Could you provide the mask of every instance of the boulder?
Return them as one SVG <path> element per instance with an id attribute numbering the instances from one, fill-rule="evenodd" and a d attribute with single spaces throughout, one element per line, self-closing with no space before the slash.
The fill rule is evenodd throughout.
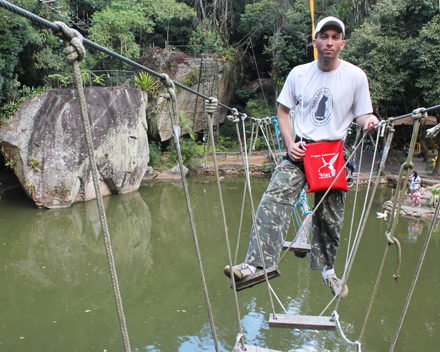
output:
<path id="1" fill-rule="evenodd" d="M 172 138 L 171 129 L 171 120 L 167 101 L 161 95 L 152 100 L 148 110 L 147 118 L 149 129 L 150 137 L 161 142 L 166 141 Z M 181 88 L 176 88 L 176 95 L 178 112 L 194 123 L 194 131 L 199 132 L 203 132 L 204 110 L 204 106 L 203 99 L 195 94 Z M 212 87 L 213 83 L 203 82 L 199 83 L 199 69 L 201 65 L 200 59 L 190 59 L 185 62 L 178 65 L 175 80 L 185 85 L 194 90 L 209 96 L 209 91 L 213 89 L 215 93 L 217 87 Z M 215 59 L 221 63 L 218 68 L 218 94 L 213 94 L 218 98 L 220 103 L 228 105 L 232 99 L 238 74 L 238 69 L 234 68 L 230 63 Z M 230 112 L 221 106 L 217 119 L 220 124 L 224 122 L 227 114 Z M 204 61 L 211 61 L 214 59 L 209 58 Z M 186 132 L 182 131 L 183 135 Z"/>
<path id="2" fill-rule="evenodd" d="M 38 207 L 55 208 L 69 207 L 73 202 L 84 201 L 96 198 L 92 177 L 84 131 L 77 94 L 75 90 L 63 89 L 42 94 L 24 101 L 17 113 L 0 132 L 0 145 L 5 158 L 13 167 L 14 171 L 22 186 Z M 147 133 L 146 110 L 147 100 L 140 90 L 133 88 L 118 88 L 93 87 L 84 89 L 99 177 L 100 188 L 103 195 L 114 193 L 128 193 L 138 189 L 149 162 L 149 150 Z"/>

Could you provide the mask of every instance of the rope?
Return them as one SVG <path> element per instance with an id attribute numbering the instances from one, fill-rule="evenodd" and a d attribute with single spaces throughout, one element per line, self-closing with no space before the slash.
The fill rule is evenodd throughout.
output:
<path id="1" fill-rule="evenodd" d="M 278 164 L 276 158 L 273 153 L 271 148 L 270 143 L 268 139 L 264 130 L 263 126 L 265 126 L 264 121 L 262 120 L 259 125 L 263 136 L 266 142 L 269 152 L 273 159 L 275 164 Z"/>
<path id="2" fill-rule="evenodd" d="M 391 243 L 387 243 L 386 247 L 380 268 L 378 274 L 372 294 L 369 305 L 361 332 L 359 339 L 362 343 L 363 338 L 366 328 L 376 296 L 381 279 L 383 272 L 384 267 L 389 251 Z M 379 168 L 382 169 L 385 164 L 391 142 L 393 138 L 395 131 L 393 127 L 393 121 L 388 127 L 387 125 L 388 132 L 387 139 L 382 156 L 382 159 Z"/>
<path id="3" fill-rule="evenodd" d="M 394 351 L 405 319 L 407 314 L 408 309 L 418 280 L 422 265 L 423 265 L 434 228 L 435 222 L 439 214 L 440 202 L 438 202 L 428 231 L 428 234 L 423 247 L 416 270 L 415 274 L 412 281 L 402 314 L 390 348 L 390 352 Z"/>
<path id="4" fill-rule="evenodd" d="M 118 311 L 126 351 L 130 349 L 128 337 L 128 333 L 125 333 L 126 329 L 125 317 L 123 313 L 121 296 L 116 293 L 119 289 L 114 261 L 111 249 L 110 237 L 108 231 L 102 199 L 99 188 L 96 166 L 93 154 L 94 150 L 91 138 L 90 127 L 86 111 L 84 94 L 78 89 L 79 96 L 90 160 L 100 216 L 109 263 Z M 393 237 L 398 220 L 400 209 L 402 205 L 404 192 L 406 189 L 406 182 L 400 191 L 400 186 L 403 175 L 403 170 L 406 169 L 406 177 L 408 177 L 410 171 L 413 167 L 411 160 L 413 155 L 415 142 L 413 137 L 418 133 L 420 122 L 414 123 L 413 136 L 407 161 L 402 167 L 399 177 L 398 190 L 402 196 L 398 205 L 397 204 L 397 193 L 394 200 L 389 230 L 386 234 L 387 240 L 391 243 L 397 243 L 398 257 L 400 257 L 400 245 L 395 237 Z M 4 0 L 0 0 L 0 6 L 10 11 L 27 18 L 33 22 L 47 27 L 51 29 L 55 32 L 59 32 L 63 31 L 61 22 L 57 23 L 52 23 Z M 122 56 L 84 38 L 82 41 L 85 45 L 105 53 L 148 73 L 158 77 L 162 80 L 166 80 L 166 75 L 162 75 Z M 78 61 L 82 59 L 82 47 L 77 45 L 78 40 L 74 40 L 69 49 L 65 48 L 66 61 L 73 64 L 74 73 L 77 86 L 82 85 Z M 422 108 L 416 110 L 409 114 L 390 119 L 385 123 L 389 123 L 410 116 L 425 116 L 427 112 L 435 109 L 440 108 L 440 104 L 426 109 Z M 177 82 L 173 82 L 178 86 L 190 92 L 208 100 L 213 102 L 213 99 L 205 96 Z M 435 136 L 440 130 L 440 124 L 428 130 L 428 137 Z M 397 340 L 406 312 L 405 310 L 395 338 Z M 419 268 L 423 262 L 425 253 L 423 253 L 416 275 L 418 277 Z M 398 270 L 400 265 L 398 262 L 395 278 L 399 277 Z M 406 310 L 411 298 L 412 293 L 411 291 L 407 301 Z M 230 110 L 232 109 L 223 104 L 217 104 Z M 178 150 L 179 162 L 181 162 L 181 155 Z M 183 182 L 185 187 L 186 180 L 183 176 Z M 266 279 L 267 281 L 267 275 L 266 270 L 264 267 Z M 430 238 L 430 233 L 427 239 L 428 243 Z M 414 287 L 417 280 L 415 276 Z M 436 216 L 438 211 L 438 205 L 436 211 Z M 70 34 L 64 34 L 68 37 Z M 397 206 L 397 214 L 395 212 Z M 361 231 L 363 232 L 364 225 Z M 173 97 L 175 100 L 175 93 Z M 215 329 L 213 333 L 215 336 Z"/>
<path id="5" fill-rule="evenodd" d="M 349 236 L 347 247 L 347 251 L 346 258 L 350 257 L 349 256 L 349 250 L 351 247 L 351 243 L 353 231 L 354 223 L 355 210 L 356 210 L 357 199 L 359 187 L 360 171 L 362 166 L 362 162 L 363 152 L 364 142 L 362 142 L 361 153 L 360 157 L 358 170 L 359 170 L 357 177 L 356 188 L 355 194 L 355 198 L 353 202 L 352 218 L 351 221 Z M 359 133 L 360 129 L 359 127 L 358 131 Z M 358 139 L 356 136 L 356 140 Z M 346 268 L 345 266 L 344 271 Z M 360 132 L 359 135 L 360 137 Z"/>
<path id="6" fill-rule="evenodd" d="M 270 114 L 266 96 L 262 84 L 260 74 L 257 63 L 255 55 L 254 50 L 252 43 L 252 37 L 249 38 L 249 39 L 253 57 L 257 73 L 258 77 L 258 79 L 265 103 L 267 112 L 267 114 Z"/>
<path id="7" fill-rule="evenodd" d="M 270 289 L 269 281 L 267 273 L 267 270 L 263 253 L 261 245 L 261 242 L 257 225 L 252 193 L 250 181 L 249 170 L 249 159 L 246 153 L 245 157 L 246 165 L 245 169 L 246 181 L 248 185 L 249 194 L 253 224 L 255 231 L 256 236 L 259 249 L 259 253 L 262 260 L 264 274 L 268 289 L 269 297 L 273 315 L 274 319 L 276 316 L 274 305 Z M 243 131 L 245 131 L 245 121 L 246 115 L 242 114 L 242 123 Z M 244 138 L 244 142 L 245 148 L 243 149 L 247 151 L 246 138 Z M 258 132 L 258 129 L 255 130 Z"/>
<path id="8" fill-rule="evenodd" d="M 243 352 L 246 351 L 242 349 L 240 345 L 240 342 L 244 336 L 242 333 L 238 333 L 236 337 L 236 342 L 234 348 L 232 352 Z M 245 348 L 244 346 L 243 344 L 243 348 Z"/>
<path id="9" fill-rule="evenodd" d="M 217 100 L 213 99 L 212 101 L 206 101 L 205 108 L 206 113 L 207 111 L 208 117 L 209 133 L 211 142 L 211 146 L 213 154 L 214 167 L 216 178 L 221 212 L 225 238 L 227 252 L 229 264 L 230 266 L 233 292 L 238 324 L 239 332 L 242 336 L 241 338 L 243 347 L 244 349 L 244 341 L 238 299 L 233 271 L 233 267 L 232 258 L 231 254 L 229 241 L 228 230 L 221 187 L 215 150 L 215 145 L 213 133 L 213 115 L 217 108 Z"/>
<path id="10" fill-rule="evenodd" d="M 272 130 L 270 127 L 270 123 L 272 122 L 271 118 L 267 117 L 266 120 L 266 124 L 269 137 L 269 138 L 272 143 L 272 148 L 274 152 L 274 155 L 276 155 L 276 148 L 275 144 Z M 282 161 L 282 155 L 280 152 L 280 164 Z M 272 125 L 273 126 L 274 126 L 273 122 Z M 275 161 L 276 163 L 276 160 Z"/>
<path id="11" fill-rule="evenodd" d="M 80 33 L 75 30 L 70 28 L 62 22 L 55 22 L 59 30 L 55 34 L 66 43 L 66 47 L 63 52 L 66 56 L 66 62 L 72 65 L 77 89 L 85 135 L 93 181 L 103 234 L 105 246 L 112 284 L 120 325 L 125 351 L 129 352 L 131 351 L 128 333 L 119 286 L 115 263 L 111 243 L 103 200 L 99 185 L 98 174 L 95 158 L 90 124 L 87 111 L 79 63 L 85 56 L 85 50 L 82 44 L 82 37 Z"/>
<path id="12" fill-rule="evenodd" d="M 49 21 L 5 0 L 0 0 L 0 6 L 10 11 L 28 19 L 32 22 L 50 29 L 56 32 L 60 32 L 59 26 Z M 83 40 L 83 44 L 91 48 L 102 52 L 138 69 L 150 73 L 161 80 L 165 80 L 164 74 L 160 74 L 121 55 L 111 50 L 101 46 L 88 39 L 84 38 Z M 213 97 L 208 97 L 176 81 L 172 81 L 174 85 L 205 99 L 211 101 Z M 397 117 L 384 121 L 387 123 L 411 116 L 411 114 L 408 114 Z M 422 110 L 423 113 L 440 108 L 440 105 L 436 105 Z M 219 102 L 218 105 L 232 111 L 232 108 Z"/>
<path id="13" fill-rule="evenodd" d="M 355 345 L 357 346 L 359 352 L 361 352 L 361 343 L 358 341 L 351 342 L 345 335 L 343 331 L 339 320 L 339 316 L 336 310 L 333 313 L 333 320 L 334 318 L 336 322 L 341 334 L 343 338 L 348 344 Z"/>
<path id="14" fill-rule="evenodd" d="M 377 147 L 380 135 L 377 133 L 377 141 L 372 163 L 368 182 L 367 193 L 361 217 L 362 221 L 359 226 L 353 244 L 353 248 L 347 261 L 342 279 L 342 286 L 343 288 L 348 279 L 351 271 L 354 260 L 362 238 L 367 220 L 369 215 L 380 178 L 381 170 L 378 171 L 374 185 L 373 190 L 371 193 L 370 200 L 367 208 L 365 211 L 365 204 L 368 197 L 371 181 L 373 173 L 374 161 L 376 157 Z M 335 306 L 335 310 L 337 310 L 342 298 L 339 296 Z"/>
<path id="15" fill-rule="evenodd" d="M 401 207 L 403 203 L 407 185 L 407 181 L 402 185 L 404 169 L 406 172 L 405 180 L 408 180 L 410 172 L 414 166 L 412 162 L 419 129 L 420 128 L 421 120 L 426 116 L 426 112 L 423 112 L 424 108 L 420 108 L 413 111 L 412 115 L 414 122 L 413 131 L 406 163 L 401 166 L 398 183 L 396 188 L 396 192 L 394 198 L 392 210 L 390 216 L 390 220 L 386 236 L 389 243 L 396 245 L 398 255 L 397 257 L 396 272 L 394 275 L 395 280 L 399 279 L 400 273 L 401 249 L 399 241 L 394 236 L 399 218 Z"/>
<path id="16" fill-rule="evenodd" d="M 241 208 L 239 224 L 236 249 L 234 260 L 233 264 L 236 265 L 238 256 L 239 245 L 240 243 L 242 223 L 243 221 L 245 203 L 247 190 L 247 183 L 245 182 L 243 194 L 242 199 L 242 204 Z M 241 136 L 238 123 L 240 120 L 238 117 L 238 111 L 235 109 L 232 116 L 231 115 L 227 116 L 228 120 L 229 120 L 235 124 L 237 137 L 238 141 L 243 165 L 245 165 L 244 157 L 243 152 L 243 147 L 241 139 Z M 245 136 L 245 132 L 244 130 L 244 134 Z"/>
<path id="17" fill-rule="evenodd" d="M 181 175 L 188 212 L 195 247 L 200 276 L 201 278 L 204 295 L 209 318 L 211 329 L 216 351 L 219 352 L 219 345 L 215 327 L 214 320 L 207 287 L 204 272 L 196 231 L 189 194 L 187 181 L 184 173 L 183 160 L 179 141 L 180 133 L 180 127 L 178 124 L 177 102 L 174 83 L 170 80 L 168 76 L 164 74 L 164 78 L 163 83 L 167 92 L 163 96 L 167 99 L 169 107 L 172 130 L 173 142 L 176 148 Z"/>
<path id="18" fill-rule="evenodd" d="M 274 127 L 276 135 L 276 137 L 280 154 L 280 158 L 282 161 L 282 151 L 279 139 L 280 131 L 278 126 L 278 122 L 276 116 L 272 116 L 272 120 Z"/>

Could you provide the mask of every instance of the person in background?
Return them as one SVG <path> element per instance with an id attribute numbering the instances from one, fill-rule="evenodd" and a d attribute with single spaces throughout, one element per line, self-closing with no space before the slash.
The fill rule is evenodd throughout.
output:
<path id="1" fill-rule="evenodd" d="M 421 179 L 418 175 L 417 171 L 413 171 L 412 175 L 410 177 L 411 181 L 410 188 L 410 194 L 413 195 L 415 191 L 419 189 L 421 184 Z"/>

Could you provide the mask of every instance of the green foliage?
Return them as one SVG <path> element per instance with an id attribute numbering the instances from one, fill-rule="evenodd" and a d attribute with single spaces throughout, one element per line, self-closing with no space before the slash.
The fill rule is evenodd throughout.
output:
<path id="1" fill-rule="evenodd" d="M 195 28 L 191 35 L 189 43 L 190 45 L 194 45 L 209 48 L 209 50 L 220 55 L 222 52 L 222 40 L 219 32 L 217 28 L 211 25 L 207 19 L 198 23 L 197 23 Z"/>
<path id="2" fill-rule="evenodd" d="M 195 85 L 199 82 L 200 74 L 200 68 L 198 67 L 192 66 L 189 72 L 185 75 L 182 78 L 178 79 L 178 82 L 185 86 L 190 87 Z"/>
<path id="3" fill-rule="evenodd" d="M 143 46 L 147 44 L 149 34 L 154 33 L 155 21 L 166 21 L 167 24 L 171 18 L 189 18 L 194 15 L 194 11 L 185 4 L 171 0 L 146 0 L 139 2 L 134 2 L 127 0 L 114 0 L 108 2 L 107 6 L 101 10 L 94 13 L 91 22 L 92 26 L 90 30 L 91 39 L 95 41 L 99 44 L 109 48 L 131 59 L 136 59 L 140 56 Z M 95 65 L 105 65 L 114 69 L 123 68 L 122 62 L 115 60 L 111 61 L 101 54 L 99 60 L 94 62 Z"/>
<path id="4" fill-rule="evenodd" d="M 309 4 L 301 1 L 286 1 L 280 2 L 273 0 L 259 0 L 246 5 L 245 11 L 241 17 L 241 29 L 245 32 L 252 32 L 255 43 L 262 42 L 264 47 L 263 53 L 271 63 L 271 76 L 277 87 L 281 86 L 286 76 L 293 66 L 309 61 L 307 58 L 311 53 L 309 49 L 311 46 L 310 34 L 311 22 Z"/>
<path id="5" fill-rule="evenodd" d="M 35 190 L 35 184 L 28 179 L 26 179 L 25 182 L 25 187 L 29 194 L 32 195 L 33 195 L 33 194 Z"/>
<path id="6" fill-rule="evenodd" d="M 54 188 L 54 194 L 59 197 L 63 198 L 68 195 L 69 192 L 70 194 L 70 190 L 69 188 L 65 182 L 61 182 L 56 186 Z"/>
<path id="7" fill-rule="evenodd" d="M 182 129 L 182 135 L 188 133 L 191 139 L 194 141 L 197 139 L 197 133 L 193 131 L 193 121 L 187 118 L 184 111 L 179 111 L 178 115 L 181 129 Z"/>
<path id="8" fill-rule="evenodd" d="M 180 146 L 183 162 L 186 167 L 191 168 L 195 165 L 196 160 L 194 159 L 203 156 L 199 154 L 199 149 L 196 143 L 191 139 L 180 138 Z M 178 157 L 176 149 L 173 143 L 171 143 L 167 149 L 169 153 L 169 157 L 174 166 L 178 161 Z"/>
<path id="9" fill-rule="evenodd" d="M 38 172 L 42 172 L 41 171 L 37 166 L 40 164 L 40 161 L 36 159 L 31 156 L 29 156 L 28 159 L 28 165 L 36 171 Z"/>
<path id="10" fill-rule="evenodd" d="M 7 167 L 11 169 L 14 169 L 15 165 L 15 163 L 9 155 L 5 150 L 2 146 L 2 148 L 1 151 L 5 161 L 5 167 Z"/>
<path id="11" fill-rule="evenodd" d="M 92 80 L 93 83 L 103 86 L 105 86 L 105 78 L 106 78 L 110 77 L 108 73 L 106 74 L 98 75 L 92 72 L 90 72 L 92 77 L 93 77 Z"/>
<path id="12" fill-rule="evenodd" d="M 428 205 L 432 206 L 436 206 L 440 199 L 440 188 L 433 186 L 428 186 L 427 189 L 429 191 L 433 194 L 432 195 L 429 199 L 428 201 Z"/>
<path id="13" fill-rule="evenodd" d="M 245 103 L 250 99 L 254 97 L 255 97 L 256 93 L 255 91 L 247 87 L 243 87 L 243 88 L 236 90 L 235 93 L 236 101 L 239 103 Z"/>
<path id="14" fill-rule="evenodd" d="M 436 43 L 439 43 L 438 26 L 435 20 L 425 28 L 426 23 L 433 19 L 438 11 L 438 4 L 432 1 L 418 0 L 405 0 L 393 2 L 382 0 L 377 3 L 369 19 L 353 32 L 342 54 L 343 58 L 359 66 L 365 70 L 369 79 L 371 94 L 375 111 L 381 106 L 387 116 L 393 116 L 410 111 L 416 107 L 423 106 L 424 95 L 434 97 L 438 101 L 438 92 L 435 85 L 439 83 L 438 61 Z M 417 87 L 421 87 L 426 91 L 421 93 Z"/>
<path id="15" fill-rule="evenodd" d="M 155 77 L 147 72 L 143 71 L 139 71 L 135 77 L 136 86 L 140 89 L 146 92 L 151 96 L 155 96 L 160 87 L 159 82 L 156 77 Z"/>
<path id="16" fill-rule="evenodd" d="M 424 99 L 427 102 L 426 106 L 437 105 L 439 104 L 440 90 L 440 16 L 436 15 L 420 32 L 420 44 L 417 49 L 420 53 L 416 59 L 421 68 L 419 77 L 416 84 L 417 87 L 421 88 Z"/>
<path id="17" fill-rule="evenodd" d="M 16 76 L 15 72 L 20 64 L 20 59 L 19 55 L 22 53 L 26 46 L 35 34 L 35 32 L 27 20 L 19 16 L 13 15 L 9 12 L 1 8 L 0 13 L 1 40 L 0 42 L 0 102 L 14 98 L 12 97 L 13 91 L 12 86 L 16 80 Z"/>
<path id="18" fill-rule="evenodd" d="M 24 86 L 20 89 L 16 88 L 21 84 L 16 80 L 12 86 L 13 90 L 14 88 L 12 99 L 5 103 L 0 109 L 0 128 L 6 123 L 7 119 L 11 118 L 19 109 L 20 105 L 26 98 L 35 96 L 48 90 L 42 86 L 37 88 Z"/>
<path id="19" fill-rule="evenodd" d="M 56 74 L 51 74 L 46 77 L 46 82 L 48 86 L 55 88 L 60 89 L 60 86 L 69 82 L 73 81 L 73 76 L 71 75 L 62 74 L 54 73 Z"/>
<path id="20" fill-rule="evenodd" d="M 156 142 L 149 143 L 150 155 L 149 165 L 153 167 L 153 168 L 157 168 L 161 166 L 162 164 L 162 157 L 161 159 L 162 153 L 160 143 Z"/>
<path id="21" fill-rule="evenodd" d="M 238 141 L 234 141 L 229 137 L 225 137 L 221 135 L 220 134 L 219 139 L 218 151 L 230 151 L 235 149 L 237 142 Z"/>
<path id="22" fill-rule="evenodd" d="M 222 50 L 222 59 L 226 61 L 233 62 L 236 60 L 239 53 L 239 50 L 232 46 Z"/>
<path id="23" fill-rule="evenodd" d="M 256 150 L 258 151 L 267 149 L 268 147 L 265 138 L 263 136 L 260 136 L 254 141 L 254 145 L 253 145 L 255 149 Z"/>
<path id="24" fill-rule="evenodd" d="M 6 124 L 6 119 L 7 119 L 14 115 L 19 109 L 20 103 L 17 101 L 8 101 L 8 102 L 4 104 L 0 110 L 0 119 L 1 117 L 0 126 L 2 126 L 5 122 Z"/>
<path id="25" fill-rule="evenodd" d="M 93 14 L 91 24 L 90 35 L 91 39 L 101 45 L 111 49 L 131 59 L 136 59 L 140 53 L 140 48 L 136 41 L 136 37 L 144 34 L 153 32 L 154 23 L 151 17 L 151 9 L 141 3 L 124 0 L 116 0 L 109 3 L 106 8 Z M 114 63 L 112 68 L 122 68 L 122 63 L 119 61 Z"/>
<path id="26" fill-rule="evenodd" d="M 246 105 L 246 110 L 249 116 L 255 117 L 257 118 L 261 118 L 274 115 L 276 114 L 275 107 L 271 106 L 265 101 L 261 99 L 250 99 Z"/>

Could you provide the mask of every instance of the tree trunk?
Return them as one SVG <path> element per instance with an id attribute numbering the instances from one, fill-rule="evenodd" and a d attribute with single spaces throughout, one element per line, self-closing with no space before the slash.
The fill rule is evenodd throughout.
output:
<path id="1" fill-rule="evenodd" d="M 423 161 L 426 162 L 428 161 L 429 155 L 429 151 L 426 142 L 426 137 L 425 139 L 426 133 L 426 125 L 424 125 L 422 124 L 419 131 L 418 136 L 418 141 L 421 145 L 421 150 L 423 154 Z"/>
<path id="2" fill-rule="evenodd" d="M 439 173 L 439 160 L 438 156 L 440 155 L 440 138 L 438 134 L 436 138 L 437 148 L 437 159 L 435 163 L 435 166 L 432 173 L 434 175 L 438 175 Z"/>
<path id="3" fill-rule="evenodd" d="M 440 157 L 439 159 L 440 151 L 440 132 L 435 138 L 436 143 L 437 147 L 437 160 L 436 160 L 434 169 L 432 173 L 434 175 L 438 175 L 439 173 L 439 165 Z M 438 116 L 437 118 L 437 122 L 438 124 L 440 119 Z"/>

